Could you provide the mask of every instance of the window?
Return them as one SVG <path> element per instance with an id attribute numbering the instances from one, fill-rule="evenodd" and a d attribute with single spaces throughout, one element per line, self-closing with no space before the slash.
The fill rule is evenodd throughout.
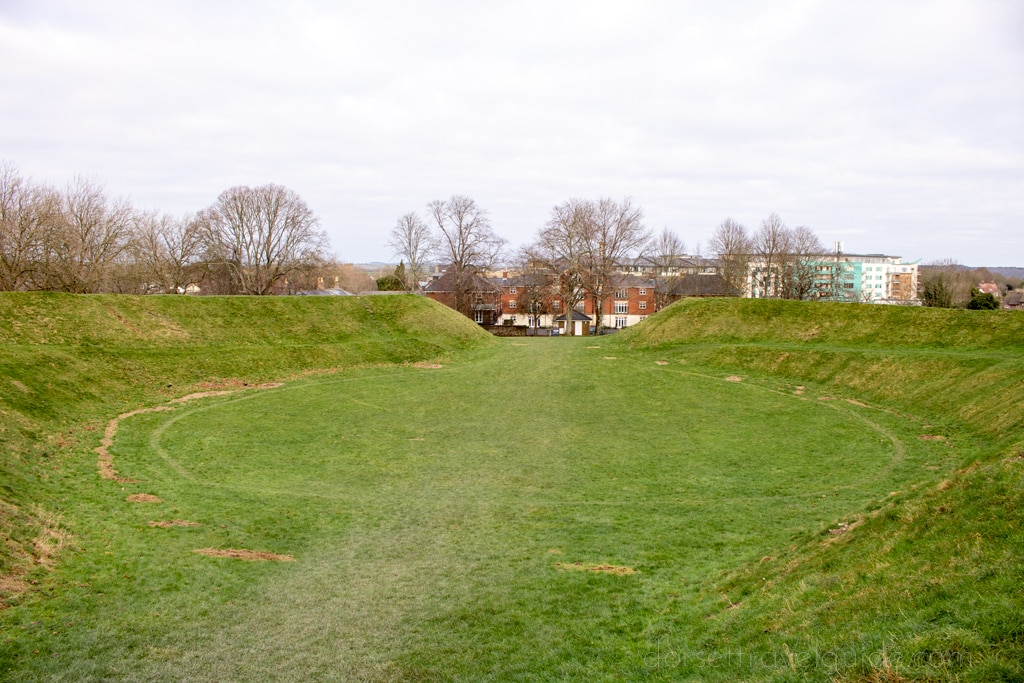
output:
<path id="1" fill-rule="evenodd" d="M 647 302 L 645 301 L 640 301 L 639 303 L 638 301 L 638 306 L 639 310 L 646 310 L 647 306 Z"/>
<path id="2" fill-rule="evenodd" d="M 628 295 L 627 290 L 623 289 L 617 289 L 615 292 L 615 299 L 627 299 Z"/>
<path id="3" fill-rule="evenodd" d="M 517 302 L 514 298 L 509 301 L 509 308 L 514 310 L 517 306 Z"/>
<path id="4" fill-rule="evenodd" d="M 639 288 L 639 295 L 641 296 L 645 296 L 647 295 L 647 291 L 646 288 Z"/>
<path id="5" fill-rule="evenodd" d="M 561 306 L 561 302 L 557 300 L 556 300 L 552 302 L 552 308 L 555 312 L 556 311 L 560 310 Z"/>
<path id="6" fill-rule="evenodd" d="M 628 302 L 624 301 L 616 301 L 614 305 L 614 313 L 619 314 L 623 314 L 628 313 Z"/>
<path id="7" fill-rule="evenodd" d="M 616 329 L 623 328 L 627 326 L 627 317 L 615 317 L 614 321 L 614 325 Z"/>
<path id="8" fill-rule="evenodd" d="M 516 286 L 511 286 L 509 291 L 511 295 L 512 294 L 517 294 L 517 290 Z"/>
<path id="9" fill-rule="evenodd" d="M 479 324 L 483 324 L 484 320 L 483 315 L 483 311 L 476 311 L 474 314 L 474 321 Z"/>

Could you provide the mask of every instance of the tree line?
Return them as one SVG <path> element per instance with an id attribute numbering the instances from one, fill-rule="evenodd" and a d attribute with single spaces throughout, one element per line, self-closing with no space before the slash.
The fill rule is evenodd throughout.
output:
<path id="1" fill-rule="evenodd" d="M 257 295 L 314 288 L 325 279 L 362 290 L 373 284 L 369 277 L 327 257 L 328 241 L 315 214 L 297 193 L 279 185 L 239 186 L 224 190 L 208 208 L 181 217 L 138 209 L 125 200 L 110 197 L 99 182 L 79 176 L 61 189 L 24 178 L 13 165 L 0 164 L 0 291 L 46 290 L 79 293 L 184 293 L 201 285 L 205 293 Z"/>
<path id="2" fill-rule="evenodd" d="M 450 269 L 457 309 L 466 313 L 474 276 L 493 268 L 500 258 L 505 258 L 529 285 L 523 298 L 529 311 L 537 307 L 544 297 L 556 296 L 570 309 L 587 297 L 593 300 L 599 326 L 604 303 L 611 294 L 612 276 L 627 259 L 646 259 L 652 267 L 658 307 L 669 301 L 680 280 L 688 276 L 704 260 L 699 244 L 692 255 L 679 235 L 667 228 L 656 235 L 644 225 L 643 210 L 630 199 L 571 199 L 555 206 L 531 242 L 512 255 L 502 252 L 506 242 L 495 234 L 486 212 L 468 197 L 458 195 L 428 204 L 426 219 L 414 212 L 401 216 L 392 230 L 389 245 L 401 261 L 401 276 L 391 280 L 413 292 L 425 276 L 427 264 L 437 261 Z M 743 295 L 753 262 L 755 286 L 766 297 L 807 299 L 823 297 L 820 266 L 824 249 L 817 235 L 807 226 L 788 228 L 774 212 L 752 233 L 733 219 L 727 219 L 715 228 L 709 247 L 726 294 Z"/>

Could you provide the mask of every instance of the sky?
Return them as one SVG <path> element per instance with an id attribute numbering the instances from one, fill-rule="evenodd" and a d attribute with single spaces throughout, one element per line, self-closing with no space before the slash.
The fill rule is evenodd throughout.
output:
<path id="1" fill-rule="evenodd" d="M 466 195 L 487 211 L 496 232 L 515 248 L 532 240 L 555 206 L 570 199 L 630 198 L 643 209 L 647 228 L 678 232 L 693 253 L 726 217 L 755 229 L 773 211 L 789 226 L 809 225 L 828 247 L 840 240 L 848 253 L 883 253 L 926 262 L 949 257 L 973 266 L 1024 266 L 1024 3 L 1017 0 L 796 0 L 460 2 L 455 0 L 354 2 L 103 1 L 0 0 L 0 159 L 36 181 L 62 187 L 81 174 L 140 207 L 179 216 L 205 208 L 230 186 L 277 183 L 297 192 L 317 215 L 339 260 L 355 262 L 396 260 L 386 242 L 398 217 L 454 195 Z"/>

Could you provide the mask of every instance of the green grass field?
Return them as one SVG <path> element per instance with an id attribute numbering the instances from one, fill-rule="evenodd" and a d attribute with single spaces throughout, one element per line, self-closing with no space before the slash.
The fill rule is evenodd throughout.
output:
<path id="1" fill-rule="evenodd" d="M 43 369 L 64 358 L 66 383 L 51 379 L 83 417 L 74 423 L 61 405 L 6 412 L 7 438 L 19 460 L 5 469 L 9 529 L 32 528 L 56 547 L 50 565 L 23 574 L 37 584 L 0 611 L 0 672 L 8 680 L 1020 680 L 1024 673 L 1022 574 L 1020 399 L 1024 388 L 1021 348 L 963 334 L 954 346 L 928 340 L 950 338 L 951 319 L 919 327 L 914 341 L 854 339 L 827 321 L 845 315 L 893 334 L 891 312 L 858 306 L 774 311 L 775 323 L 755 322 L 773 302 L 702 302 L 678 306 L 615 338 L 488 340 L 452 317 L 448 331 L 422 331 L 431 304 L 397 298 L 374 303 L 369 325 L 362 304 L 300 304 L 348 308 L 290 312 L 283 322 L 257 302 L 225 300 L 247 310 L 228 314 L 211 301 L 206 316 L 129 298 L 140 321 L 157 318 L 146 339 L 84 340 L 91 323 L 76 319 L 74 340 L 8 338 L 9 368 L 30 357 Z M 121 419 L 110 450 L 120 481 L 99 477 L 95 449 L 107 420 L 136 407 L 167 407 Z M 202 320 L 215 311 L 270 326 L 270 341 L 211 332 Z M 251 560 L 197 554 L 200 549 L 263 551 L 285 561 Z M 800 341 L 801 316 L 814 316 L 832 338 Z M 360 363 L 348 338 L 321 339 L 325 330 L 347 325 L 368 356 Z M 79 378 L 103 371 L 112 390 L 94 399 Z M 995 412 L 986 399 L 994 376 L 1007 385 L 998 398 L 1012 415 Z M 1018 318 L 983 318 L 1011 340 Z M 172 403 L 173 398 L 209 388 L 233 392 Z M 4 380 L 43 393 L 28 372 Z M 957 379 L 960 397 L 927 395 L 945 385 Z M 184 331 L 191 341 L 164 340 L 168 326 Z M 126 318 L 121 302 L 99 298 Z M 191 360 L 211 348 L 222 356 Z M 1 398 L 26 393 L 14 385 Z M 160 500 L 132 502 L 137 493 Z"/>

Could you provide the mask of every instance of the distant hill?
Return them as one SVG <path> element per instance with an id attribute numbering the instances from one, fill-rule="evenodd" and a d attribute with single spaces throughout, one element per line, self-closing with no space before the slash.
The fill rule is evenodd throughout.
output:
<path id="1" fill-rule="evenodd" d="M 990 272 L 1010 278 L 1020 278 L 1024 279 L 1024 267 L 986 267 Z"/>

